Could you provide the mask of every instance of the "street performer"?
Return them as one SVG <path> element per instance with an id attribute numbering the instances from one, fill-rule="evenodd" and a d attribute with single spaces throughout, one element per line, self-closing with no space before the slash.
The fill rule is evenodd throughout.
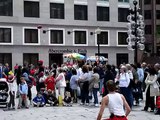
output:
<path id="1" fill-rule="evenodd" d="M 107 83 L 107 88 L 109 92 L 109 94 L 108 94 L 104 97 L 102 99 L 101 105 L 99 113 L 97 117 L 97 120 L 101 120 L 102 118 L 103 113 L 106 106 L 107 105 L 109 109 L 111 116 L 110 114 L 110 118 L 106 119 L 102 119 L 105 120 L 127 120 L 127 116 L 128 116 L 131 110 L 123 95 L 119 94 L 120 93 L 115 92 L 116 88 L 116 85 L 113 80 L 109 80 Z M 125 110 L 124 109 L 125 106 Z M 126 110 L 126 112 L 124 111 Z"/>

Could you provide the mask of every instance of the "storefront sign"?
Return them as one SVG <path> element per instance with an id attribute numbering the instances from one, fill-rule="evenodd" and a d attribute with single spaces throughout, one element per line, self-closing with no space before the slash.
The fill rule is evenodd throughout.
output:
<path id="1" fill-rule="evenodd" d="M 48 53 L 87 53 L 87 50 L 85 49 L 65 49 L 61 50 L 63 49 L 57 50 L 53 49 L 49 49 Z"/>

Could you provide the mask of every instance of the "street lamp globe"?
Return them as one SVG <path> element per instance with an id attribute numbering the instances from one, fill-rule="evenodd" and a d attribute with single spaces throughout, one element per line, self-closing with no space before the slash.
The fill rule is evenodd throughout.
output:
<path id="1" fill-rule="evenodd" d="M 139 42 L 138 46 L 140 50 L 144 50 L 145 48 L 144 44 L 140 43 Z"/>
<path id="2" fill-rule="evenodd" d="M 95 30 L 95 34 L 100 34 L 101 33 L 101 29 L 99 27 Z"/>

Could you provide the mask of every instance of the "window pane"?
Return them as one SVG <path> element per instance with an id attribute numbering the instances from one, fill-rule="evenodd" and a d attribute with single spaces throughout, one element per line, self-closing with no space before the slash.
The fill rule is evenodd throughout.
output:
<path id="1" fill-rule="evenodd" d="M 101 33 L 97 35 L 97 44 L 99 42 L 101 44 L 107 45 L 108 43 L 108 32 L 101 32 Z"/>
<path id="2" fill-rule="evenodd" d="M 32 64 L 36 66 L 37 66 L 37 65 L 39 58 L 38 53 L 24 53 L 23 56 L 23 64 L 29 65 Z"/>
<path id="3" fill-rule="evenodd" d="M 100 1 L 110 1 L 108 0 L 97 0 Z"/>
<path id="4" fill-rule="evenodd" d="M 152 34 L 152 28 L 151 27 L 153 26 L 149 25 L 145 25 L 145 34 Z"/>
<path id="5" fill-rule="evenodd" d="M 86 44 L 86 31 L 75 31 L 75 44 Z"/>
<path id="6" fill-rule="evenodd" d="M 39 2 L 28 1 L 24 1 L 24 17 L 39 17 Z"/>
<path id="7" fill-rule="evenodd" d="M 8 63 L 10 68 L 12 68 L 12 54 L 10 53 L 0 53 L 0 63 L 4 65 L 6 64 L 4 63 Z"/>
<path id="8" fill-rule="evenodd" d="M 160 25 L 157 25 L 156 28 L 156 35 L 159 39 L 160 35 Z"/>
<path id="9" fill-rule="evenodd" d="M 144 0 L 144 4 L 151 4 L 151 0 Z"/>
<path id="10" fill-rule="evenodd" d="M 50 18 L 64 19 L 64 4 L 54 3 L 50 3 Z"/>
<path id="11" fill-rule="evenodd" d="M 74 19 L 77 20 L 88 20 L 88 15 L 87 6 L 83 5 L 74 5 Z"/>
<path id="12" fill-rule="evenodd" d="M 13 4 L 12 0 L 0 0 L 0 16 L 13 16 Z"/>
<path id="13" fill-rule="evenodd" d="M 129 14 L 129 9 L 127 8 L 118 8 L 118 22 L 129 22 L 127 21 L 127 17 Z"/>
<path id="14" fill-rule="evenodd" d="M 97 21 L 109 21 L 109 7 L 97 7 Z"/>
<path id="15" fill-rule="evenodd" d="M 129 2 L 129 0 L 118 0 L 118 2 Z"/>
<path id="16" fill-rule="evenodd" d="M 160 4 L 160 0 L 156 0 L 156 4 Z"/>
<path id="17" fill-rule="evenodd" d="M 25 29 L 25 43 L 38 43 L 38 30 L 36 29 Z"/>
<path id="18" fill-rule="evenodd" d="M 151 19 L 151 10 L 145 10 L 144 13 L 144 18 L 147 19 Z"/>
<path id="19" fill-rule="evenodd" d="M 160 10 L 156 10 L 156 18 L 159 19 L 160 19 Z"/>
<path id="20" fill-rule="evenodd" d="M 118 45 L 127 45 L 126 38 L 127 40 L 128 34 L 126 32 L 118 32 Z"/>
<path id="21" fill-rule="evenodd" d="M 11 28 L 0 28 L 0 43 L 11 43 Z"/>
<path id="22" fill-rule="evenodd" d="M 51 44 L 63 44 L 63 30 L 51 30 Z"/>

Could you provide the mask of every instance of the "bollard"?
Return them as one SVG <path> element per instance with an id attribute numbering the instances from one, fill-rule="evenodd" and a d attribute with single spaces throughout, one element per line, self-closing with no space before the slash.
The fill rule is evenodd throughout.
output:
<path id="1" fill-rule="evenodd" d="M 59 106 L 63 106 L 63 102 L 62 97 L 60 94 L 58 97 Z"/>

